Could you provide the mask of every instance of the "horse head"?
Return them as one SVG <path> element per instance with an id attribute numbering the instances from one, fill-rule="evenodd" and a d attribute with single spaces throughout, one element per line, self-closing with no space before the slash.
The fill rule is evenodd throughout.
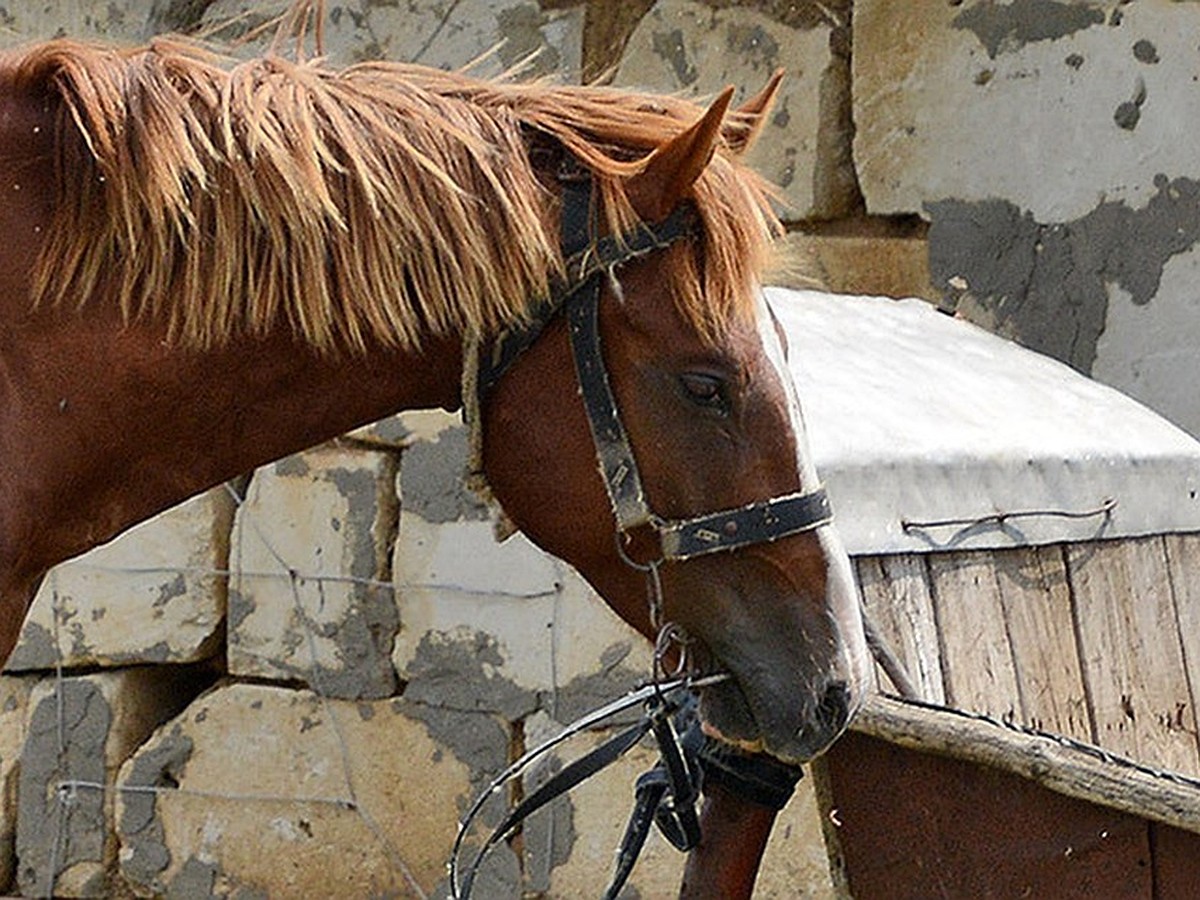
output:
<path id="1" fill-rule="evenodd" d="M 734 113 L 726 92 L 704 114 L 684 101 L 589 88 L 487 83 L 424 68 L 377 62 L 339 71 L 273 57 L 219 65 L 202 49 L 166 42 L 129 52 L 54 41 L 0 60 L 0 177 L 16 187 L 0 212 L 11 233 L 0 283 L 0 447 L 22 467 L 0 467 L 0 658 L 10 650 L 21 614 L 42 571 L 196 491 L 397 409 L 456 404 L 463 340 L 524 328 L 550 285 L 572 298 L 492 385 L 478 416 L 486 477 L 509 515 L 535 542 L 573 564 L 626 620 L 650 637 L 686 633 L 688 659 L 732 677 L 704 691 L 700 711 L 709 728 L 729 741 L 792 761 L 812 758 L 841 732 L 860 701 L 868 672 L 857 597 L 848 560 L 828 525 L 780 335 L 756 286 L 774 222 L 764 184 L 737 160 L 762 125 L 779 81 Z M 595 337 L 582 365 L 599 371 L 600 401 L 629 440 L 613 443 L 619 464 L 603 478 L 574 368 L 593 316 Z"/>
<path id="2" fill-rule="evenodd" d="M 768 525 L 811 500 L 823 502 L 787 364 L 785 339 L 751 277 L 734 284 L 713 282 L 724 270 L 715 256 L 739 250 L 713 245 L 712 234 L 723 216 L 754 217 L 731 193 L 748 190 L 735 158 L 756 134 L 778 84 L 777 78 L 724 124 L 732 90 L 721 95 L 701 118 L 630 167 L 620 186 L 640 223 L 649 223 L 649 247 L 621 255 L 637 234 L 626 233 L 607 245 L 614 257 L 595 266 L 590 277 L 616 425 L 600 424 L 599 429 L 627 431 L 631 458 L 614 466 L 639 472 L 646 516 L 623 519 L 615 480 L 628 480 L 628 472 L 607 473 L 603 449 L 599 466 L 589 421 L 587 376 L 580 364 L 575 313 L 554 315 L 489 390 L 481 408 L 484 470 L 493 492 L 515 524 L 540 546 L 573 564 L 623 618 L 654 641 L 679 635 L 689 662 L 733 677 L 702 692 L 701 717 L 708 731 L 731 743 L 796 763 L 820 754 L 843 731 L 862 699 L 869 670 L 856 589 L 848 557 L 823 515 L 808 513 L 798 528 L 766 529 L 758 540 L 738 541 L 736 512 L 748 507 Z M 670 523 L 698 521 L 714 542 L 713 552 L 671 554 L 663 545 Z M 692 229 L 654 241 L 654 228 L 682 209 Z M 696 315 L 695 305 L 722 291 L 737 295 L 724 313 Z M 579 188 L 560 183 L 564 245 L 572 242 L 568 193 Z M 579 257 L 605 256 L 604 237 L 613 237 L 611 219 Z M 594 193 L 575 204 L 594 213 L 599 201 Z M 580 278 L 568 270 L 566 292 L 576 291 Z"/>

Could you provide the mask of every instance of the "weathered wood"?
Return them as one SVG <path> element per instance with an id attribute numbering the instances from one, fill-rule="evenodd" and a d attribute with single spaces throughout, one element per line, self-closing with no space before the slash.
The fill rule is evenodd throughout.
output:
<path id="1" fill-rule="evenodd" d="M 1083 740 L 1093 740 L 1072 614 L 1070 592 L 1061 548 L 1044 546 L 998 551 L 993 554 L 998 590 L 1014 665 L 1021 706 L 1018 719 L 1026 725 Z"/>
<path id="2" fill-rule="evenodd" d="M 1019 731 L 992 720 L 969 716 L 950 710 L 939 710 L 877 695 L 870 698 L 851 727 L 856 731 L 919 751 L 948 756 L 1020 775 L 1057 792 L 1200 834 L 1200 781 L 1154 773 L 1078 743 L 1066 743 L 1052 736 Z"/>
<path id="3" fill-rule="evenodd" d="M 858 574 L 867 611 L 881 635 L 888 643 L 906 670 L 909 677 L 922 698 L 931 702 L 943 702 L 945 698 L 943 685 L 938 637 L 924 558 L 916 553 L 903 555 L 863 557 L 856 560 Z"/>
<path id="4" fill-rule="evenodd" d="M 1200 534 L 1166 535 L 1164 539 L 1170 580 L 1181 641 L 1181 646 L 1193 713 L 1197 710 L 1197 698 L 1200 693 Z"/>
<path id="5" fill-rule="evenodd" d="M 1068 546 L 1067 560 L 1074 597 L 1081 661 L 1098 744 L 1146 764 L 1192 774 L 1200 772 L 1200 759 L 1196 739 L 1196 717 L 1191 701 L 1162 536 Z"/>
<path id="6" fill-rule="evenodd" d="M 986 713 L 1002 718 L 1019 718 L 1021 706 L 1016 669 L 1006 629 L 1004 609 L 995 569 L 994 554 L 990 551 L 972 551 L 949 554 L 935 554 L 928 558 L 933 601 L 941 641 L 942 663 L 947 702 L 957 708 Z"/>

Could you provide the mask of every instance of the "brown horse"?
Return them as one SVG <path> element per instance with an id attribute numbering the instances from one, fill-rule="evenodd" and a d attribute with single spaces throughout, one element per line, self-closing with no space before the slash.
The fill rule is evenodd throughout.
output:
<path id="1" fill-rule="evenodd" d="M 706 112 L 685 102 L 595 88 L 486 83 L 414 67 L 375 62 L 338 71 L 273 56 L 235 64 L 170 41 L 130 51 L 59 42 L 32 47 L 0 62 L 0 487 L 0 659 L 7 658 L 37 584 L 46 569 L 211 485 L 400 409 L 463 406 L 464 345 L 478 343 L 486 354 L 500 331 L 529 322 L 539 300 L 573 278 L 562 248 L 563 171 L 587 174 L 590 238 L 623 247 L 640 226 L 687 209 L 685 238 L 608 265 L 598 314 L 606 367 L 654 518 L 684 519 L 818 488 L 778 335 L 757 289 L 775 223 L 763 183 L 738 162 L 770 107 L 776 83 L 735 112 L 726 93 Z M 867 657 L 848 559 L 828 526 L 660 565 L 661 617 L 648 609 L 645 574 L 627 563 L 653 543 L 641 526 L 617 534 L 573 369 L 566 325 L 558 315 L 495 383 L 481 406 L 482 461 L 489 486 L 512 520 L 541 546 L 573 564 L 621 616 L 653 640 L 661 619 L 681 625 L 694 643 L 690 658 L 733 678 L 704 692 L 701 710 L 708 730 L 742 746 L 798 763 L 822 752 L 846 726 L 865 690 Z"/>

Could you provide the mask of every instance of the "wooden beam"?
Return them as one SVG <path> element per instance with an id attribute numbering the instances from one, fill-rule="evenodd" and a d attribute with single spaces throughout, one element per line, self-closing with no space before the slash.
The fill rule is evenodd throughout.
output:
<path id="1" fill-rule="evenodd" d="M 918 751 L 950 757 L 1016 774 L 1059 793 L 1200 834 L 1200 780 L 1176 774 L 1155 771 L 1085 743 L 1046 733 L 1019 729 L 990 718 L 926 704 L 917 704 L 881 695 L 871 696 L 851 727 L 861 733 Z"/>

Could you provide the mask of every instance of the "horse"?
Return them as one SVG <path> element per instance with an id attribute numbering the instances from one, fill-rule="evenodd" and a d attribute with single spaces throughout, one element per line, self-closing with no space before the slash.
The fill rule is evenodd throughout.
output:
<path id="1" fill-rule="evenodd" d="M 770 110 L 779 79 L 735 110 L 728 89 L 707 106 L 609 88 L 494 81 L 383 61 L 337 69 L 272 53 L 238 63 L 179 39 L 122 49 L 57 40 L 6 54 L 0 66 L 0 431 L 0 661 L 7 658 L 43 573 L 198 491 L 402 409 L 466 407 L 474 430 L 480 478 L 511 521 L 538 545 L 572 564 L 620 616 L 652 641 L 684 635 L 689 666 L 730 676 L 701 692 L 700 715 L 706 732 L 741 749 L 800 764 L 824 752 L 853 718 L 868 685 L 868 660 L 851 566 L 828 517 L 785 361 L 786 347 L 758 288 L 778 227 L 768 186 L 741 161 Z"/>

